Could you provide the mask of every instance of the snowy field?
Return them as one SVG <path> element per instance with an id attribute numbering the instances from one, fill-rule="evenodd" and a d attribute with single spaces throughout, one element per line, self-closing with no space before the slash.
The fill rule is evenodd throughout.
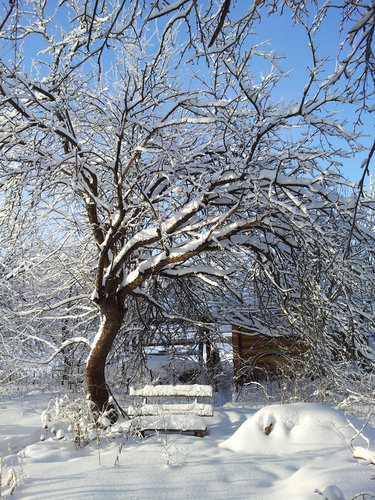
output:
<path id="1" fill-rule="evenodd" d="M 94 444 L 77 449 L 71 441 L 48 438 L 41 442 L 41 413 L 46 407 L 49 397 L 36 393 L 21 397 L 3 398 L 0 402 L 0 453 L 3 457 L 2 472 L 3 477 L 2 498 L 10 495 L 9 487 L 4 484 L 12 467 L 14 472 L 14 480 L 20 484 L 14 488 L 13 499 L 133 499 L 227 499 L 311 500 L 330 499 L 375 498 L 375 466 L 353 458 L 353 446 L 364 448 L 355 450 L 371 459 L 371 450 L 375 450 L 375 430 L 368 425 L 352 443 L 351 439 L 362 426 L 360 422 L 326 406 L 312 404 L 270 405 L 258 411 L 229 404 L 223 407 L 216 407 L 214 417 L 207 419 L 209 434 L 203 438 L 185 434 L 149 435 L 143 441 L 130 437 L 126 442 L 116 426 L 111 436 L 101 439 L 100 445 Z M 314 490 L 325 492 L 324 497 Z"/>

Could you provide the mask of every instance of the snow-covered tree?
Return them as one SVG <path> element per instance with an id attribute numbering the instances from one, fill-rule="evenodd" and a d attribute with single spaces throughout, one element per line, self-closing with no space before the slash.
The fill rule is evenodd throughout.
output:
<path id="1" fill-rule="evenodd" d="M 345 182 L 339 174 L 340 160 L 362 149 L 359 132 L 344 126 L 335 113 L 335 107 L 351 106 L 356 99 L 340 87 L 341 71 L 327 79 L 314 37 L 327 12 L 310 6 L 316 16 L 311 24 L 306 22 L 307 7 L 299 2 L 281 3 L 279 8 L 290 8 L 296 22 L 305 29 L 305 39 L 311 53 L 305 84 L 292 102 L 279 101 L 278 86 L 289 75 L 280 68 L 278 55 L 264 47 L 254 32 L 268 10 L 277 11 L 279 4 L 257 1 L 245 11 L 226 0 L 216 6 L 210 1 L 202 6 L 192 0 L 172 2 L 76 1 L 33 0 L 9 4 L 0 25 L 3 48 L 0 63 L 0 93 L 2 97 L 0 171 L 4 220 L 33 241 L 23 218 L 32 216 L 45 219 L 47 229 L 61 228 L 61 242 L 78 231 L 93 242 L 81 255 L 87 264 L 96 248 L 91 300 L 100 315 L 100 327 L 91 345 L 86 372 L 89 394 L 100 410 L 109 404 L 104 370 L 109 352 L 137 298 L 155 305 L 154 280 L 194 278 L 225 287 L 233 271 L 224 256 L 242 247 L 248 254 L 249 266 L 273 266 L 297 253 L 302 241 L 305 248 L 314 247 L 318 235 L 320 247 L 327 255 L 349 245 L 325 224 L 336 213 L 339 221 L 353 229 L 345 232 L 351 242 L 360 229 L 347 200 L 336 193 Z M 373 7 L 360 27 L 373 29 Z M 361 36 L 362 30 L 350 31 L 349 37 Z M 346 65 L 359 62 L 354 55 Z M 361 7 L 352 8 L 356 18 Z M 66 295 L 66 305 L 74 298 Z M 67 342 L 83 340 L 76 336 Z M 81 252 L 76 243 L 73 251 Z"/>
<path id="2" fill-rule="evenodd" d="M 28 230 L 21 235 L 14 233 L 18 224 L 3 225 L 1 229 L 0 293 L 1 327 L 1 348 L 2 384 L 7 380 L 19 381 L 31 373 L 36 374 L 38 364 L 43 372 L 49 361 L 53 361 L 54 372 L 60 372 L 61 380 L 72 382 L 74 372 L 80 362 L 79 354 L 88 342 L 87 332 L 97 320 L 95 309 L 88 301 L 90 292 L 87 266 L 78 258 L 66 244 L 66 239 L 54 236 L 50 227 L 45 235 L 37 220 L 28 219 Z M 76 237 L 76 243 L 83 245 L 83 241 Z M 73 360 L 70 354 L 73 350 L 76 355 Z M 58 352 L 63 353 L 60 358 L 55 357 Z M 29 242 L 32 233 L 32 246 Z"/>

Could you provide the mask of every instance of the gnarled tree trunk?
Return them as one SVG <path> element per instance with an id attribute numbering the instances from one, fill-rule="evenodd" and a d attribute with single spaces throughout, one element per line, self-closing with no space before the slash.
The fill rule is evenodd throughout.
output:
<path id="1" fill-rule="evenodd" d="M 113 423 L 118 419 L 118 414 L 113 404 L 109 404 L 109 394 L 106 383 L 105 376 L 105 368 L 107 357 L 113 344 L 115 338 L 121 327 L 124 316 L 124 308 L 117 303 L 116 299 L 111 299 L 99 305 L 101 313 L 101 322 L 99 330 L 95 339 L 93 347 L 87 361 L 86 374 L 87 385 L 90 398 L 96 406 L 99 412 L 108 411 L 111 422 Z"/>

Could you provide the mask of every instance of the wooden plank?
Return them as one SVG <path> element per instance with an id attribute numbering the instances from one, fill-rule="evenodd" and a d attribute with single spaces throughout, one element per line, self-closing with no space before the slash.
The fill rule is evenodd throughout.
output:
<path id="1" fill-rule="evenodd" d="M 198 436 L 203 437 L 207 431 L 207 424 L 203 418 L 195 415 L 191 415 L 186 418 L 186 416 L 178 415 L 164 415 L 160 416 L 145 416 L 135 417 L 132 423 L 132 425 L 142 433 L 147 432 L 179 432 L 184 433 L 191 432 Z"/>
<path id="2" fill-rule="evenodd" d="M 178 414 L 187 415 L 192 414 L 200 416 L 205 416 L 209 417 L 213 416 L 213 409 L 212 405 L 203 403 L 197 403 L 175 403 L 171 404 L 167 403 L 159 403 L 145 404 L 137 406 L 135 405 L 130 405 L 127 410 L 128 414 L 132 416 L 137 415 L 148 415 L 153 416 L 169 414 Z"/>
<path id="3" fill-rule="evenodd" d="M 207 425 L 205 421 L 202 417 L 195 415 L 191 415 L 187 416 L 183 415 L 159 415 L 155 416 L 143 416 L 135 417 L 133 420 L 134 425 L 141 430 L 145 430 L 156 429 L 160 430 L 164 429 L 184 431 L 199 430 L 206 430 Z"/>
<path id="4" fill-rule="evenodd" d="M 161 385 L 157 386 L 147 385 L 139 389 L 130 388 L 129 396 L 136 398 L 143 398 L 143 404 L 139 405 L 133 404 L 128 407 L 128 414 L 134 417 L 132 421 L 132 425 L 141 432 L 142 436 L 146 432 L 170 432 L 193 433 L 197 436 L 202 437 L 207 433 L 207 425 L 202 416 L 213 416 L 213 410 L 212 405 L 198 402 L 199 397 L 205 398 L 213 396 L 212 386 L 195 384 L 196 385 Z M 179 397 L 188 399 L 193 397 L 196 402 L 180 403 L 147 403 L 147 398 L 174 398 Z"/>
<path id="5" fill-rule="evenodd" d="M 235 373 L 240 373 L 246 366 L 263 370 L 267 372 L 275 372 L 285 361 L 285 359 L 303 359 L 307 351 L 307 346 L 303 340 L 295 335 L 285 336 L 275 334 L 273 335 L 264 335 L 241 328 L 233 328 L 232 337 L 234 356 L 234 365 Z"/>
<path id="6" fill-rule="evenodd" d="M 157 386 L 147 385 L 141 388 L 136 388 L 130 387 L 129 396 L 134 397 L 196 397 L 212 397 L 213 393 L 212 386 L 208 385 L 203 385 L 196 384 L 192 385 L 155 385 Z"/>
<path id="7" fill-rule="evenodd" d="M 146 432 L 153 432 L 174 433 L 194 433 L 195 436 L 199 437 L 203 437 L 207 434 L 207 430 L 193 430 L 195 429 L 187 430 L 166 429 L 162 428 L 164 429 L 144 429 L 140 430 L 141 435 L 144 437 Z"/>

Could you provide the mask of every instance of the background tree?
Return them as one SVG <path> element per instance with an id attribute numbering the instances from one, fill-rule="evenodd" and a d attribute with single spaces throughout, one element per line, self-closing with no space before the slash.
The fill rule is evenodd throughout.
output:
<path id="1" fill-rule="evenodd" d="M 1 344 L 2 370 L 4 378 L 20 382 L 28 380 L 28 373 L 32 372 L 34 382 L 43 383 L 38 373 L 54 372 L 55 376 L 59 375 L 59 381 L 73 383 L 78 371 L 85 367 L 85 356 L 83 360 L 83 366 L 79 367 L 85 348 L 87 358 L 87 332 L 97 320 L 95 308 L 88 302 L 89 292 L 88 267 L 76 258 L 64 238 L 54 236 L 52 228 L 48 228 L 47 234 L 43 234 L 42 228 L 37 226 L 39 221 L 30 219 L 26 223 L 30 231 L 22 235 L 15 234 L 18 223 L 2 228 L 1 277 Z M 70 244 L 74 241 L 83 249 L 84 243 L 77 237 L 71 239 Z M 64 356 L 55 358 L 60 352 Z M 32 246 L 29 242 L 32 234 Z"/>

